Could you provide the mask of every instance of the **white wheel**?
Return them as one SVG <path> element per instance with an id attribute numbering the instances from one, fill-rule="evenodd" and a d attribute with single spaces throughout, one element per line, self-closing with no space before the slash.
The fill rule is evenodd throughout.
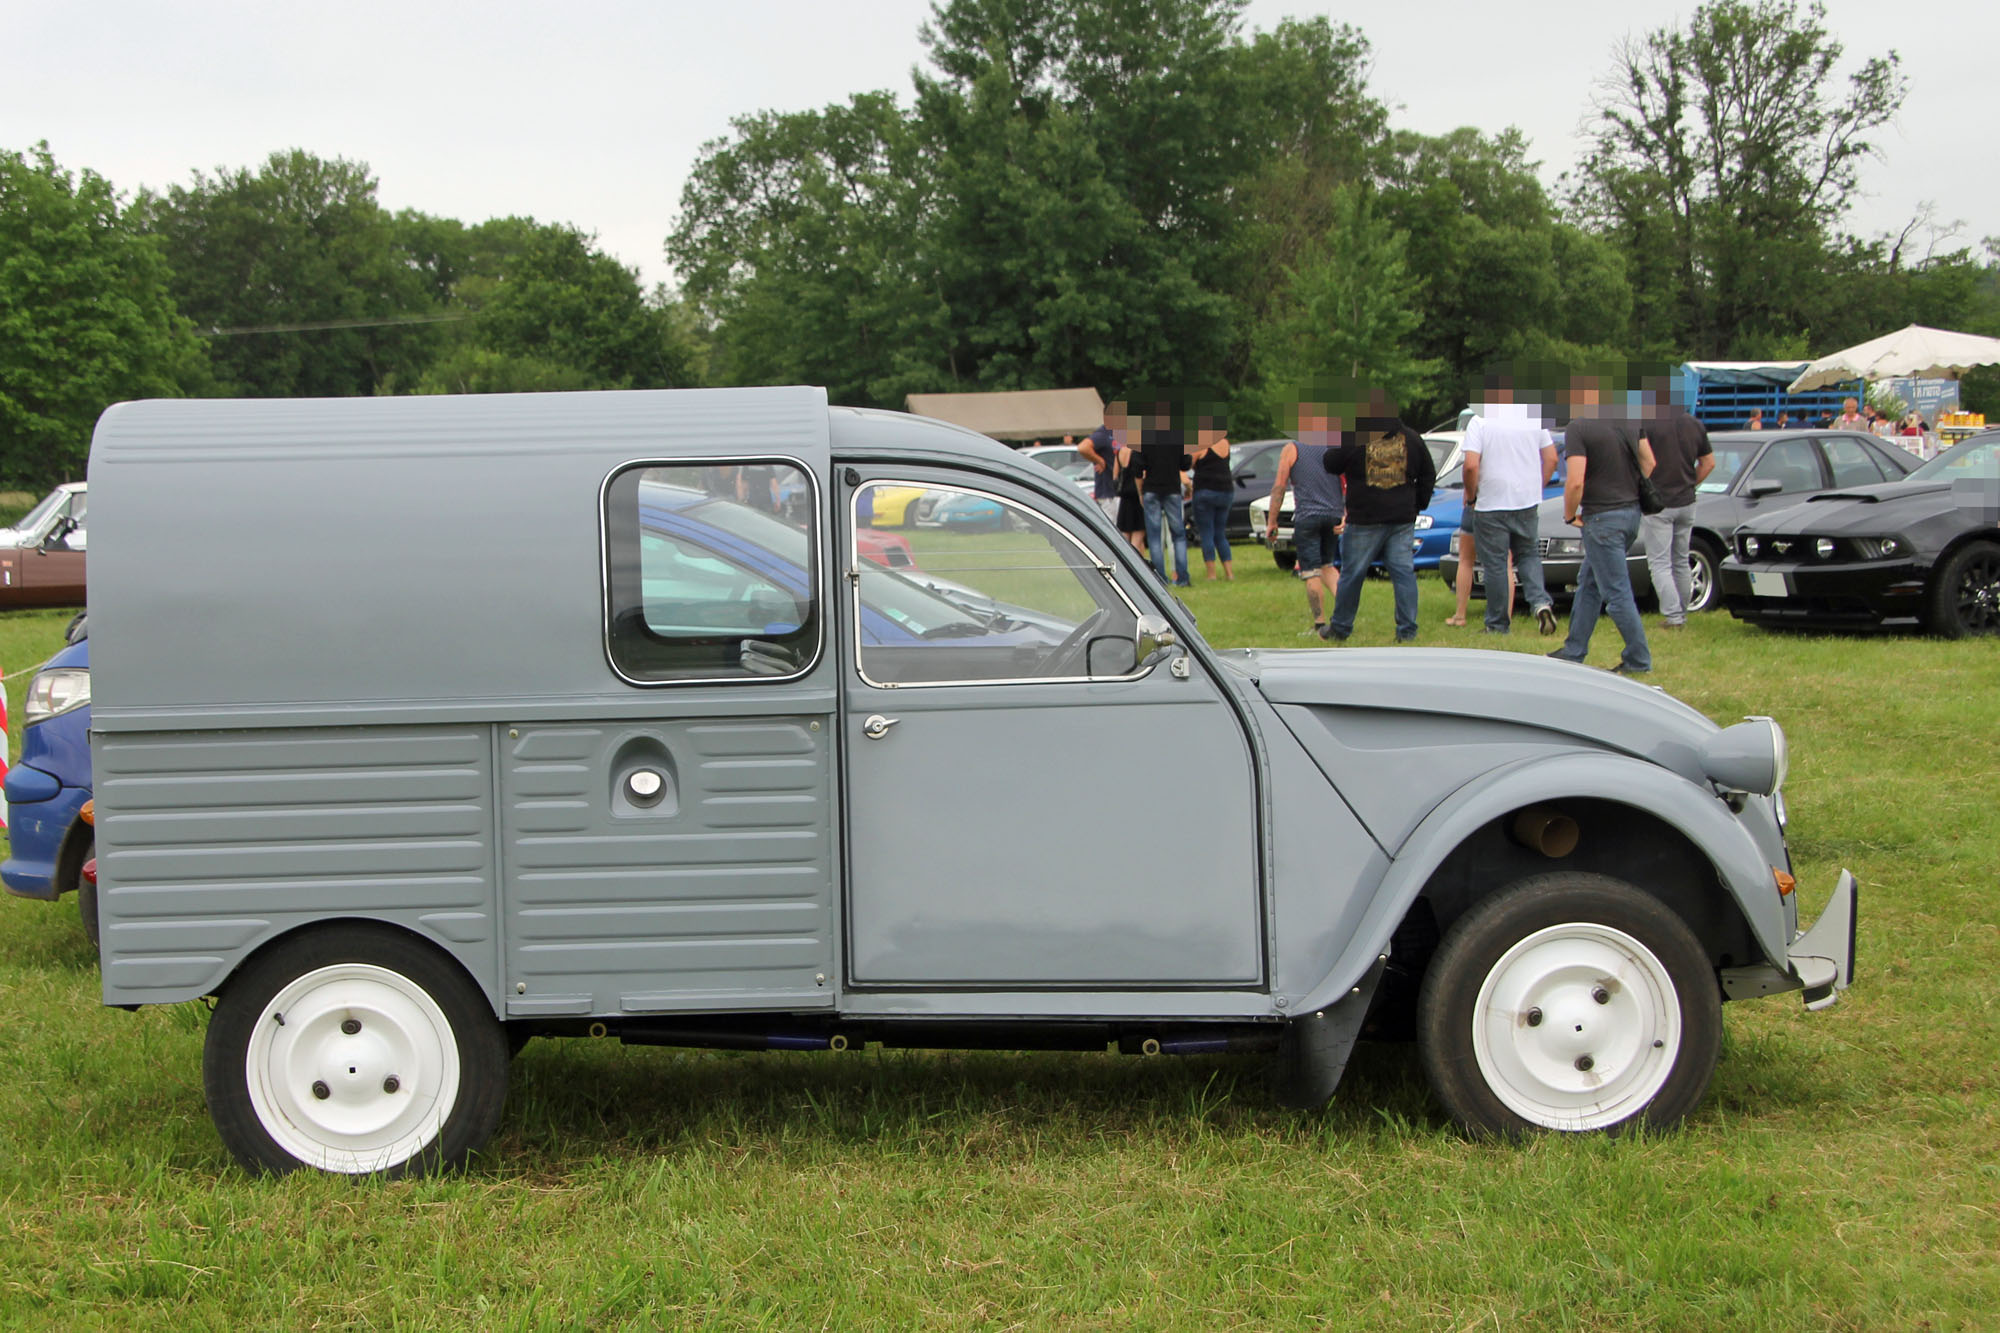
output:
<path id="1" fill-rule="evenodd" d="M 1715 1068 L 1722 1036 L 1721 994 L 1709 956 L 1682 918 L 1658 899 L 1614 877 L 1588 872 L 1558 872 L 1523 880 L 1474 905 L 1449 928 L 1426 970 L 1418 1004 L 1418 1041 L 1426 1073 L 1443 1107 L 1458 1123 L 1476 1134 L 1510 1135 L 1533 1130 L 1616 1132 L 1629 1125 L 1664 1127 L 1677 1122 L 1699 1103 Z"/>
<path id="2" fill-rule="evenodd" d="M 336 923 L 287 939 L 256 957 L 222 989 L 205 1043 L 202 1080 L 217 1129 L 238 1160 L 253 1171 L 287 1172 L 304 1166 L 333 1174 L 399 1174 L 459 1167 L 488 1139 L 498 1122 L 506 1090 L 508 1058 L 506 1035 L 486 1000 L 457 963 L 425 941 L 392 928 L 366 923 Z"/>
<path id="3" fill-rule="evenodd" d="M 1673 981 L 1655 955 L 1631 935 L 1598 923 L 1576 922 L 1547 927 L 1519 941 L 1495 963 L 1478 992 L 1472 1037 L 1475 1060 L 1493 1095 L 1523 1120 L 1548 1129 L 1587 1131 L 1619 1124 L 1649 1104 L 1674 1070 L 1681 1043 L 1680 1010 Z"/>
<path id="4" fill-rule="evenodd" d="M 400 1165 L 435 1140 L 454 1108 L 459 1082 L 457 1047 L 447 1018 L 433 999 L 407 977 L 371 964 L 343 963 L 300 976 L 272 998 L 254 1028 L 245 1061 L 246 1088 L 257 1117 L 274 1141 L 302 1164 L 330 1172 L 369 1173 Z"/>

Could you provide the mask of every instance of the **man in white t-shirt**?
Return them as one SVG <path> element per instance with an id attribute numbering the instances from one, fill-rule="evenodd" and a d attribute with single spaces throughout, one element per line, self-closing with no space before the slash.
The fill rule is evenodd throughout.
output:
<path id="1" fill-rule="evenodd" d="M 1507 634 L 1512 624 L 1507 563 L 1511 554 L 1522 591 L 1543 635 L 1554 634 L 1558 625 L 1544 581 L 1538 547 L 1538 508 L 1557 461 L 1554 440 L 1535 406 L 1514 403 L 1510 385 L 1502 376 L 1489 379 L 1485 403 L 1469 425 L 1462 445 L 1465 498 L 1486 593 L 1485 629 L 1488 633 Z"/>

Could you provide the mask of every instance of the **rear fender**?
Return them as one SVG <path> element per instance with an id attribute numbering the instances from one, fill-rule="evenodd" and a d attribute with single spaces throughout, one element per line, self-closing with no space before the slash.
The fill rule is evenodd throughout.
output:
<path id="1" fill-rule="evenodd" d="M 1570 799 L 1608 801 L 1634 807 L 1676 829 L 1707 858 L 1767 959 L 1782 966 L 1789 943 L 1786 915 L 1775 885 L 1772 865 L 1751 834 L 1717 794 L 1668 770 L 1621 754 L 1590 752 L 1529 759 L 1489 771 L 1451 793 L 1418 824 L 1382 881 L 1358 929 L 1336 964 L 1291 1011 L 1308 1014 L 1333 1003 L 1354 986 L 1387 948 L 1394 931 L 1438 868 L 1461 844 L 1491 822 L 1527 805 Z"/>

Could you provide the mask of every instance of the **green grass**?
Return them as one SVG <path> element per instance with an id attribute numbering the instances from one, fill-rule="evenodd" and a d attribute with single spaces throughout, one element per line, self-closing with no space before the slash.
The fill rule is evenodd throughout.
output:
<path id="1" fill-rule="evenodd" d="M 1303 1115 L 1276 1107 L 1250 1061 L 999 1054 L 724 1055 L 536 1041 L 520 1057 L 501 1135 L 470 1174 L 444 1182 L 253 1181 L 231 1165 L 207 1120 L 200 1087 L 201 1008 L 104 1011 L 71 904 L 0 904 L 0 1327 L 796 1328 L 1993 1329 L 2000 1315 L 2000 815 L 2000 644 L 1770 635 L 1709 615 L 1678 636 L 1654 635 L 1655 682 L 1720 721 L 1770 711 L 1791 734 L 1793 846 L 1809 911 L 1846 865 L 1863 881 L 1858 983 L 1835 1010 L 1807 1015 L 1794 997 L 1727 1007 L 1726 1051 L 1708 1101 L 1679 1132 L 1614 1142 L 1547 1137 L 1517 1147 L 1467 1142 L 1443 1126 L 1406 1048 L 1363 1047 L 1331 1107 Z M 1198 583 L 1185 597 L 1217 644 L 1298 645 L 1307 617 L 1301 588 L 1254 547 L 1240 551 L 1235 585 Z M 52 651 L 66 613 L 0 616 L 0 666 L 16 671 Z M 1444 629 L 1445 589 L 1423 579 L 1422 643 L 1490 647 L 1476 630 Z M 1390 639 L 1389 586 L 1368 585 L 1356 643 Z M 1524 625 L 1502 648 L 1540 652 L 1549 645 Z M 1592 660 L 1614 661 L 1617 635 L 1604 625 Z M 16 731 L 24 678 L 8 683 Z"/>

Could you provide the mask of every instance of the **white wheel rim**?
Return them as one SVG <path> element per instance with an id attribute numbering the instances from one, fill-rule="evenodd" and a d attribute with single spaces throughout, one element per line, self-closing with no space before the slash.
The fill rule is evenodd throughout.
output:
<path id="1" fill-rule="evenodd" d="M 344 963 L 312 971 L 288 983 L 266 1006 L 248 1044 L 245 1072 L 250 1100 L 260 1123 L 279 1147 L 302 1163 L 328 1172 L 363 1173 L 387 1169 L 410 1159 L 436 1140 L 454 1107 L 461 1077 L 456 1038 L 442 1010 L 425 990 L 398 972 L 369 964 Z"/>
<path id="2" fill-rule="evenodd" d="M 1675 1065 L 1682 1035 L 1678 993 L 1665 967 L 1642 943 L 1620 931 L 1598 923 L 1567 923 L 1540 930 L 1516 943 L 1495 963 L 1482 984 L 1473 1017 L 1473 1054 L 1488 1087 L 1508 1109 L 1533 1124 L 1550 1129 L 1588 1131 L 1620 1123 L 1643 1110 L 1665 1083 Z"/>

